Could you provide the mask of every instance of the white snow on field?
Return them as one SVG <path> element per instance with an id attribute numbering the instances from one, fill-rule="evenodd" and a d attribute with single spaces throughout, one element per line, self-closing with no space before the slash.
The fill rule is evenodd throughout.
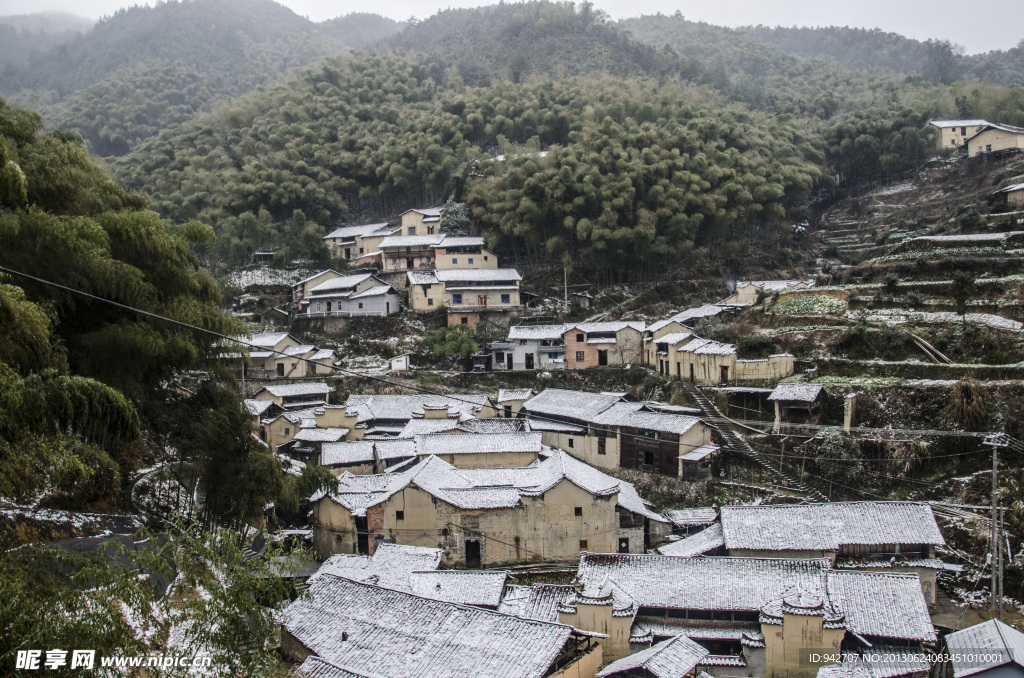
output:
<path id="1" fill-rule="evenodd" d="M 874 196 L 882 196 L 895 194 L 911 190 L 915 187 L 912 182 L 907 181 L 897 184 L 883 187 L 871 192 L 869 195 Z"/>
<path id="2" fill-rule="evenodd" d="M 943 324 L 958 323 L 962 321 L 961 315 L 951 312 L 917 312 L 898 310 L 873 310 L 866 316 L 866 320 L 885 322 L 892 325 L 908 323 Z M 998 329 L 1004 329 L 1018 331 L 1024 330 L 1024 324 L 998 315 L 983 313 L 967 313 L 965 317 L 967 322 L 985 325 Z M 854 318 L 858 312 L 847 312 L 847 317 Z"/>
<path id="3" fill-rule="evenodd" d="M 264 267 L 234 271 L 228 278 L 230 284 L 244 289 L 253 285 L 290 285 L 307 275 L 308 271 L 289 271 Z"/>

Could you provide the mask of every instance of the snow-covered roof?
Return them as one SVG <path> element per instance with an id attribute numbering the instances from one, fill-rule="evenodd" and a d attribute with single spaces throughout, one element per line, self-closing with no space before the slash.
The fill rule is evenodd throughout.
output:
<path id="1" fill-rule="evenodd" d="M 768 401 L 783 401 L 812 402 L 816 401 L 821 394 L 822 388 L 822 384 L 802 383 L 782 383 L 777 386 L 768 397 Z"/>
<path id="2" fill-rule="evenodd" d="M 951 127 L 987 125 L 988 121 L 981 119 L 934 119 L 929 121 L 929 124 L 938 127 Z"/>
<path id="3" fill-rule="evenodd" d="M 611 663 L 597 674 L 597 678 L 621 675 L 634 675 L 632 671 L 642 671 L 644 676 L 653 676 L 657 678 L 685 678 L 711 652 L 694 641 L 681 635 L 660 642 L 640 651 Z"/>
<path id="4" fill-rule="evenodd" d="M 374 278 L 373 274 L 366 273 L 344 276 L 330 279 L 312 288 L 307 292 L 311 295 L 316 295 L 353 288 L 370 278 Z"/>
<path id="5" fill-rule="evenodd" d="M 298 356 L 315 351 L 316 347 L 312 345 L 299 344 L 285 347 L 282 353 L 286 356 L 293 357 Z"/>
<path id="6" fill-rule="evenodd" d="M 295 671 L 295 675 L 299 678 L 373 678 L 373 676 L 353 672 L 326 661 L 315 655 L 309 655 Z"/>
<path id="7" fill-rule="evenodd" d="M 693 462 L 700 461 L 711 455 L 719 449 L 721 449 L 717 446 L 711 445 L 700 445 L 679 456 L 679 458 L 684 461 Z"/>
<path id="8" fill-rule="evenodd" d="M 340 466 L 358 464 L 373 463 L 375 459 L 373 441 L 361 441 L 336 442 L 326 443 L 322 446 L 320 464 L 325 467 Z"/>
<path id="9" fill-rule="evenodd" d="M 309 357 L 309 360 L 317 361 L 318 360 L 323 360 L 334 357 L 335 353 L 333 349 L 318 349 L 314 354 Z"/>
<path id="10" fill-rule="evenodd" d="M 999 666 L 1011 663 L 1024 667 L 1024 634 L 998 620 L 993 619 L 950 634 L 945 638 L 950 655 L 965 655 L 963 660 L 955 658 L 951 661 L 954 678 L 963 678 Z M 967 655 L 975 655 L 975 661 L 967 661 Z"/>
<path id="11" fill-rule="evenodd" d="M 545 419 L 535 419 L 528 419 L 531 430 L 544 432 L 565 433 L 582 434 L 586 432 L 586 426 L 563 422 Z"/>
<path id="12" fill-rule="evenodd" d="M 484 244 L 484 238 L 477 236 L 450 236 L 446 235 L 443 239 L 435 248 L 462 247 L 478 246 L 482 247 Z"/>
<path id="13" fill-rule="evenodd" d="M 867 651 L 868 657 L 845 653 L 842 662 L 821 667 L 817 674 L 817 678 L 895 678 L 928 673 L 932 666 L 926 654 L 914 651 L 906 647 L 879 645 L 874 645 Z"/>
<path id="14" fill-rule="evenodd" d="M 508 338 L 509 341 L 524 339 L 526 340 L 561 339 L 565 331 L 573 326 L 560 323 L 556 325 L 520 325 L 509 327 Z"/>
<path id="15" fill-rule="evenodd" d="M 1007 193 L 1016 191 L 1020 190 L 1024 190 L 1024 183 L 1017 183 L 1005 187 L 994 192 L 995 194 L 1002 193 Z"/>
<path id="16" fill-rule="evenodd" d="M 338 276 L 342 275 L 336 271 L 332 269 L 327 269 L 329 270 L 320 271 L 310 276 L 296 282 L 292 284 L 292 288 L 298 287 L 322 275 L 329 273 Z"/>
<path id="17" fill-rule="evenodd" d="M 287 384 L 265 386 L 262 390 L 267 392 L 276 397 L 287 397 L 303 395 L 325 395 L 333 392 L 333 389 L 324 382 L 311 382 L 307 383 Z"/>
<path id="18" fill-rule="evenodd" d="M 393 294 L 397 296 L 397 292 L 389 285 L 384 284 L 372 287 L 364 291 L 351 296 L 351 300 L 363 299 L 378 296 L 383 296 L 389 294 Z"/>
<path id="19" fill-rule="evenodd" d="M 644 403 L 619 402 L 604 410 L 593 419 L 594 423 L 606 426 L 617 426 L 641 429 L 679 435 L 683 434 L 702 422 L 699 418 L 690 416 L 655 412 L 650 411 Z"/>
<path id="20" fill-rule="evenodd" d="M 423 270 L 419 271 L 407 271 L 407 280 L 409 285 L 421 284 L 422 285 L 430 285 L 437 284 L 438 281 L 433 270 Z"/>
<path id="21" fill-rule="evenodd" d="M 248 412 L 254 416 L 261 416 L 265 411 L 276 404 L 270 400 L 254 399 L 245 399 L 243 402 Z"/>
<path id="22" fill-rule="evenodd" d="M 378 247 L 382 250 L 393 247 L 416 247 L 433 248 L 445 238 L 444 234 L 429 234 L 425 235 L 395 235 L 384 238 Z"/>
<path id="23" fill-rule="evenodd" d="M 347 473 L 340 476 L 338 491 L 329 498 L 356 515 L 363 515 L 368 508 L 382 503 L 407 487 L 416 486 L 436 498 L 458 508 L 469 509 L 487 509 L 510 508 L 519 504 L 521 496 L 539 496 L 565 479 L 594 496 L 618 496 L 618 505 L 629 511 L 660 522 L 666 522 L 663 516 L 650 510 L 631 484 L 608 475 L 579 461 L 562 451 L 555 451 L 548 457 L 525 468 L 499 469 L 482 468 L 466 469 L 457 468 L 433 455 L 404 471 L 387 474 L 356 476 Z M 310 499 L 316 501 L 328 495 L 321 490 Z M 381 452 L 380 443 L 376 443 L 379 456 Z"/>
<path id="24" fill-rule="evenodd" d="M 690 308 L 679 313 L 669 319 L 669 321 L 674 321 L 680 323 L 694 319 L 716 316 L 720 314 L 725 310 L 724 306 L 713 304 L 707 304 L 699 307 Z"/>
<path id="25" fill-rule="evenodd" d="M 444 570 L 440 571 L 414 572 L 410 578 L 410 592 L 416 595 L 447 602 L 495 608 L 500 604 L 508 575 L 505 571 Z"/>
<path id="26" fill-rule="evenodd" d="M 592 421 L 601 413 L 621 401 L 621 396 L 552 388 L 547 388 L 529 400 L 524 406 L 530 415 L 565 417 L 582 421 Z"/>
<path id="27" fill-rule="evenodd" d="M 400 216 L 411 213 L 418 213 L 423 215 L 426 217 L 440 217 L 443 207 L 429 207 L 427 208 L 417 208 L 408 210 L 402 213 Z"/>
<path id="28" fill-rule="evenodd" d="M 1021 127 L 1004 124 L 987 122 L 978 129 L 977 133 L 968 139 L 968 141 L 972 140 L 984 132 L 994 129 L 1015 134 L 1024 134 L 1024 127 Z"/>
<path id="29" fill-rule="evenodd" d="M 253 334 L 249 337 L 243 336 L 235 337 L 236 340 L 244 342 L 248 345 L 264 348 L 274 349 L 279 342 L 289 337 L 288 332 L 262 332 Z"/>
<path id="30" fill-rule="evenodd" d="M 711 552 L 724 546 L 724 539 L 721 524 L 716 522 L 709 527 L 686 538 L 678 541 L 669 543 L 658 548 L 657 552 L 665 556 L 694 557 Z"/>
<path id="31" fill-rule="evenodd" d="M 340 441 L 350 430 L 346 428 L 331 428 L 303 428 L 295 433 L 294 440 L 302 442 L 316 442 L 331 443 Z"/>
<path id="32" fill-rule="evenodd" d="M 791 505 L 745 506 L 722 506 L 721 519 L 727 549 L 766 551 L 838 550 L 841 545 L 869 545 L 914 544 L 941 545 L 945 543 L 930 506 L 922 503 L 907 502 L 862 501 Z"/>
<path id="33" fill-rule="evenodd" d="M 684 341 L 688 341 L 695 336 L 691 332 L 677 332 L 673 333 L 667 334 L 657 339 L 652 340 L 656 343 L 664 343 L 670 345 L 674 345 Z"/>
<path id="34" fill-rule="evenodd" d="M 845 616 L 847 629 L 859 635 L 925 641 L 935 641 L 936 635 L 921 587 L 920 578 L 915 574 L 895 574 L 880 572 L 832 570 L 827 572 L 825 578 L 827 596 L 833 607 Z"/>
<path id="35" fill-rule="evenodd" d="M 423 417 L 425 408 L 433 409 L 447 407 L 451 418 L 469 418 L 488 403 L 488 396 L 471 394 L 457 394 L 449 396 L 435 395 L 375 395 L 351 394 L 344 404 L 352 411 L 358 412 L 359 422 L 380 420 L 405 422 L 413 418 Z"/>
<path id="36" fill-rule="evenodd" d="M 736 283 L 737 288 L 752 285 L 757 288 L 767 291 L 780 291 L 797 287 L 815 287 L 816 281 L 812 279 L 807 279 L 803 280 L 768 280 L 746 281 L 740 281 Z"/>
<path id="37" fill-rule="evenodd" d="M 382 542 L 376 546 L 373 556 L 345 554 L 336 554 L 327 559 L 310 579 L 311 583 L 323 575 L 333 575 L 356 581 L 380 585 L 397 590 L 410 591 L 410 578 L 414 572 L 436 570 L 440 565 L 443 553 L 441 549 L 388 543 Z"/>
<path id="38" fill-rule="evenodd" d="M 572 324 L 568 327 L 587 333 L 614 332 L 618 332 L 624 329 L 629 328 L 642 332 L 646 329 L 645 321 L 605 321 L 603 322 L 596 322 Z"/>
<path id="39" fill-rule="evenodd" d="M 340 227 L 332 231 L 323 237 L 324 240 L 346 238 L 353 238 L 357 236 L 362 236 L 382 230 L 388 227 L 388 223 L 375 223 L 369 224 Z"/>
<path id="40" fill-rule="evenodd" d="M 726 355 L 735 354 L 737 350 L 735 345 L 714 341 L 709 339 L 695 338 L 676 349 L 679 352 L 691 353 L 697 355 Z"/>
<path id="41" fill-rule="evenodd" d="M 520 281 L 522 277 L 515 268 L 496 268 L 494 269 L 461 269 L 435 270 L 434 274 L 437 280 L 444 283 L 457 282 L 483 282 L 506 281 Z"/>
<path id="42" fill-rule="evenodd" d="M 677 321 L 672 318 L 662 319 L 651 324 L 646 327 L 645 331 L 650 332 L 655 332 Z"/>
<path id="43" fill-rule="evenodd" d="M 325 574 L 312 582 L 307 595 L 295 600 L 281 615 L 282 623 L 289 633 L 313 653 L 330 662 L 357 673 L 366 673 L 378 678 L 407 678 L 414 676 L 437 678 L 462 678 L 466 676 L 487 676 L 491 678 L 542 678 L 562 652 L 573 631 L 570 626 L 524 619 L 478 608 L 434 600 Z"/>
<path id="44" fill-rule="evenodd" d="M 498 608 L 499 612 L 512 615 L 526 619 L 555 622 L 559 621 L 558 608 L 574 591 L 572 585 L 534 584 L 530 586 L 509 585 L 506 589 L 505 594 Z"/>
<path id="45" fill-rule="evenodd" d="M 401 439 L 412 439 L 420 435 L 450 432 L 458 429 L 459 424 L 458 420 L 450 418 L 416 418 L 408 421 L 397 437 Z"/>
<path id="46" fill-rule="evenodd" d="M 527 419 L 494 417 L 485 419 L 469 418 L 465 419 L 458 424 L 459 429 L 468 433 L 512 433 L 527 432 L 534 430 Z"/>
<path id="47" fill-rule="evenodd" d="M 417 453 L 421 455 L 472 454 L 489 453 L 493 454 L 508 453 L 540 453 L 542 448 L 541 433 L 537 432 L 469 434 L 468 433 L 420 435 L 415 438 Z"/>
<path id="48" fill-rule="evenodd" d="M 527 401 L 533 394 L 532 388 L 518 389 L 499 389 L 497 404 L 515 401 Z"/>
<path id="49" fill-rule="evenodd" d="M 715 522 L 718 516 L 718 512 L 712 507 L 699 507 L 667 511 L 665 515 L 674 525 L 682 527 L 696 525 L 706 525 Z"/>

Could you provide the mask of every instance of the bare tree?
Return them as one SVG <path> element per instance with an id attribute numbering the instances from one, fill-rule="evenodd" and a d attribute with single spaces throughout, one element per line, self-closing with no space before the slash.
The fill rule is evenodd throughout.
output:
<path id="1" fill-rule="evenodd" d="M 963 45 L 946 40 L 928 40 L 926 44 L 927 48 L 924 75 L 934 82 L 942 84 L 949 84 L 955 81 L 960 74 L 961 68 L 961 61 L 967 50 Z"/>

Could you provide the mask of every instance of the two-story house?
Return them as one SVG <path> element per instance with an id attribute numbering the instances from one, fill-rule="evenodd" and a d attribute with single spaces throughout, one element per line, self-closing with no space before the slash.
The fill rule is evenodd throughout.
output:
<path id="1" fill-rule="evenodd" d="M 390 226 L 386 223 L 368 224 L 342 227 L 334 230 L 323 237 L 325 244 L 333 257 L 347 261 L 356 261 L 368 255 L 378 252 L 380 241 L 389 236 L 398 232 L 399 226 Z"/>
<path id="2" fill-rule="evenodd" d="M 978 132 L 979 128 L 988 124 L 987 120 L 979 119 L 933 119 L 928 123 L 937 129 L 936 144 L 937 150 L 964 148 L 968 139 Z"/>
<path id="3" fill-rule="evenodd" d="M 314 317 L 340 316 L 345 317 L 372 316 L 388 316 L 398 313 L 400 309 L 400 295 L 390 286 L 368 272 L 331 279 L 309 290 L 309 295 L 303 302 L 307 316 Z"/>
<path id="4" fill-rule="evenodd" d="M 623 367 L 630 364 L 638 365 L 643 362 L 642 338 L 646 323 L 640 321 L 616 321 L 572 324 L 563 333 L 567 369 L 575 369 L 610 366 Z"/>

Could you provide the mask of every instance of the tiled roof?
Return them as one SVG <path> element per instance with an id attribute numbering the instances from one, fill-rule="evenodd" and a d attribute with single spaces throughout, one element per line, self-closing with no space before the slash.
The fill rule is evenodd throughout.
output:
<path id="1" fill-rule="evenodd" d="M 322 447 L 320 464 L 325 467 L 348 465 L 354 464 L 373 463 L 375 459 L 374 454 L 374 443 L 370 441 L 352 441 L 346 442 L 325 443 Z"/>
<path id="2" fill-rule="evenodd" d="M 400 236 L 402 235 L 389 236 L 383 239 L 378 247 L 382 250 L 391 247 L 423 247 L 432 248 L 443 240 L 445 236 L 442 234 L 431 234 L 427 235 L 412 235 Z"/>
<path id="3" fill-rule="evenodd" d="M 463 678 L 467 676 L 486 676 L 490 678 L 540 678 L 548 673 L 555 660 L 562 652 L 573 630 L 568 626 L 519 618 L 473 607 L 438 601 L 328 575 L 311 582 L 308 595 L 292 603 L 281 615 L 283 625 L 301 643 L 323 659 L 357 673 L 367 673 L 380 678 Z"/>
<path id="4" fill-rule="evenodd" d="M 443 207 L 429 207 L 427 208 L 417 208 L 408 210 L 402 213 L 402 216 L 411 212 L 419 213 L 427 217 L 440 217 Z"/>
<path id="5" fill-rule="evenodd" d="M 987 122 L 983 127 L 979 129 L 977 133 L 968 140 L 973 139 L 983 132 L 992 129 L 996 129 L 1016 134 L 1024 134 L 1024 127 L 1014 126 L 1003 124 Z"/>
<path id="6" fill-rule="evenodd" d="M 300 442 L 339 442 L 350 430 L 346 428 L 331 428 L 303 428 L 296 432 L 293 439 Z"/>
<path id="7" fill-rule="evenodd" d="M 925 653 L 907 647 L 876 645 L 868 649 L 868 657 L 850 654 L 845 656 L 842 662 L 821 667 L 817 674 L 817 678 L 893 678 L 928 673 L 932 666 Z"/>
<path id="8" fill-rule="evenodd" d="M 980 119 L 947 119 L 940 120 L 936 119 L 928 121 L 930 125 L 941 127 L 978 126 L 990 124 L 986 120 Z"/>
<path id="9" fill-rule="evenodd" d="M 685 678 L 709 654 L 708 650 L 685 636 L 679 636 L 660 642 L 640 651 L 611 663 L 597 674 L 597 678 L 620 675 L 632 675 L 631 671 L 643 671 L 645 676 L 649 675 L 658 678 Z"/>
<path id="10" fill-rule="evenodd" d="M 557 416 L 566 417 L 582 421 L 591 421 L 604 411 L 621 401 L 620 396 L 553 388 L 547 388 L 528 401 L 524 406 L 530 414 Z"/>
<path id="11" fill-rule="evenodd" d="M 311 360 L 322 360 L 327 359 L 332 357 L 336 354 L 333 349 L 321 349 L 308 358 Z"/>
<path id="12" fill-rule="evenodd" d="M 522 339 L 533 339 L 537 340 L 546 339 L 561 339 L 565 331 L 572 326 L 563 324 L 559 325 L 521 325 L 509 327 L 508 340 L 511 341 Z"/>
<path id="13" fill-rule="evenodd" d="M 712 507 L 696 507 L 698 508 L 679 509 L 666 512 L 666 517 L 675 525 L 679 526 L 702 525 L 709 524 L 717 520 L 718 512 Z"/>
<path id="14" fill-rule="evenodd" d="M 286 356 L 301 356 L 302 354 L 309 353 L 316 350 L 315 345 L 306 345 L 301 344 L 285 347 L 282 353 Z"/>
<path id="15" fill-rule="evenodd" d="M 1024 667 L 1024 634 L 1001 622 L 993 619 L 950 634 L 945 638 L 950 654 L 979 654 L 978 660 L 973 662 L 954 660 L 952 664 L 954 678 L 963 678 L 1011 662 Z M 983 657 L 986 661 L 980 661 Z"/>
<path id="16" fill-rule="evenodd" d="M 683 415 L 668 414 L 648 411 L 643 403 L 616 403 L 596 416 L 592 422 L 605 426 L 619 426 L 649 430 L 680 435 L 685 433 L 701 422 L 699 418 Z"/>
<path id="17" fill-rule="evenodd" d="M 269 408 L 276 404 L 271 400 L 251 399 L 244 399 L 244 405 L 249 413 L 254 416 L 260 416 Z"/>
<path id="18" fill-rule="evenodd" d="M 264 332 L 253 334 L 251 337 L 241 336 L 235 338 L 236 340 L 244 342 L 249 345 L 266 348 L 273 348 L 281 341 L 290 336 L 287 332 Z"/>
<path id="19" fill-rule="evenodd" d="M 713 304 L 707 304 L 701 306 L 688 309 L 681 312 L 670 318 L 671 321 L 682 323 L 689 320 L 707 317 L 716 316 L 722 313 L 726 308 L 722 306 Z"/>
<path id="20" fill-rule="evenodd" d="M 513 434 L 502 433 L 480 434 L 468 434 L 464 433 L 420 435 L 415 438 L 417 453 L 423 455 L 467 454 L 490 453 L 540 453 L 542 448 L 541 433 L 525 432 Z"/>
<path id="21" fill-rule="evenodd" d="M 437 284 L 438 281 L 433 270 L 427 270 L 423 271 L 407 271 L 407 278 L 409 285 L 421 284 L 424 285 L 430 285 Z"/>
<path id="22" fill-rule="evenodd" d="M 544 419 L 538 419 L 537 418 L 524 420 L 529 423 L 531 430 L 535 431 L 563 433 L 584 434 L 586 430 L 585 426 Z"/>
<path id="23" fill-rule="evenodd" d="M 363 674 L 355 673 L 324 660 L 314 655 L 310 655 L 305 660 L 295 671 L 294 675 L 298 678 L 374 678 L 368 674 Z"/>
<path id="24" fill-rule="evenodd" d="M 665 343 L 669 345 L 674 345 L 684 341 L 688 341 L 694 338 L 694 335 L 690 332 L 675 332 L 663 336 L 657 339 L 651 340 L 657 343 Z"/>
<path id="25" fill-rule="evenodd" d="M 618 332 L 624 329 L 629 328 L 642 332 L 646 329 L 645 321 L 606 321 L 604 322 L 578 323 L 569 325 L 569 329 L 575 329 L 587 333 L 610 332 Z"/>
<path id="26" fill-rule="evenodd" d="M 478 246 L 482 247 L 484 244 L 484 238 L 476 236 L 446 236 L 435 248 L 461 247 L 474 246 Z"/>
<path id="27" fill-rule="evenodd" d="M 807 402 L 814 402 L 819 396 L 822 390 L 821 384 L 797 383 L 784 383 L 778 385 L 768 397 L 768 401 L 784 401 Z"/>
<path id="28" fill-rule="evenodd" d="M 533 395 L 533 391 L 529 387 L 524 389 L 499 389 L 497 403 L 501 404 L 502 403 L 514 401 L 527 400 Z"/>
<path id="29" fill-rule="evenodd" d="M 397 437 L 401 439 L 412 439 L 419 435 L 449 432 L 457 429 L 459 425 L 458 419 L 446 418 L 416 418 L 408 421 Z"/>
<path id="30" fill-rule="evenodd" d="M 558 606 L 575 591 L 571 585 L 534 584 L 530 586 L 508 586 L 504 596 L 498 608 L 499 612 L 512 615 L 526 619 L 555 622 L 559 621 Z"/>
<path id="31" fill-rule="evenodd" d="M 305 283 L 316 278 L 321 275 L 325 273 L 331 273 L 335 275 L 341 275 L 339 272 L 329 269 L 324 271 L 320 271 L 308 277 L 298 281 L 292 284 L 293 288 L 300 286 Z"/>
<path id="32" fill-rule="evenodd" d="M 363 236 L 389 227 L 387 223 L 376 223 L 369 224 L 341 227 L 334 230 L 327 234 L 323 239 L 351 238 L 349 237 Z"/>
<path id="33" fill-rule="evenodd" d="M 324 282 L 307 291 L 311 295 L 317 295 L 339 290 L 343 290 L 354 287 L 366 280 L 374 277 L 372 274 L 366 273 L 345 276 L 331 279 Z"/>
<path id="34" fill-rule="evenodd" d="M 413 573 L 434 570 L 440 565 L 442 554 L 441 549 L 385 543 L 377 544 L 373 556 L 344 554 L 337 554 L 330 557 L 310 579 L 311 583 L 321 576 L 328 575 L 337 576 L 356 581 L 378 585 L 407 592 L 411 591 L 410 579 Z"/>
<path id="35" fill-rule="evenodd" d="M 691 353 L 699 355 L 726 355 L 735 354 L 737 350 L 735 345 L 731 344 L 723 343 L 707 339 L 695 338 L 676 350 L 680 352 Z"/>
<path id="36" fill-rule="evenodd" d="M 531 426 L 529 420 L 517 418 L 512 419 L 495 417 L 486 419 L 468 418 L 458 424 L 459 429 L 469 433 L 512 433 L 527 432 L 534 430 Z"/>
<path id="37" fill-rule="evenodd" d="M 333 389 L 324 382 L 309 382 L 304 383 L 273 385 L 265 386 L 264 390 L 276 397 L 284 397 L 302 395 L 325 395 L 333 392 Z"/>
<path id="38" fill-rule="evenodd" d="M 656 322 L 646 327 L 645 331 L 651 332 L 655 332 L 671 324 L 676 321 L 672 318 L 668 318 Z"/>
<path id="39" fill-rule="evenodd" d="M 410 592 L 416 595 L 447 602 L 495 608 L 499 606 L 508 576 L 508 572 L 502 571 L 445 570 L 413 573 L 410 578 Z"/>
<path id="40" fill-rule="evenodd" d="M 826 592 L 833 606 L 845 616 L 847 629 L 861 635 L 910 640 L 931 641 L 937 639 L 917 574 L 898 574 L 875 572 L 833 570 L 826 573 Z"/>
<path id="41" fill-rule="evenodd" d="M 719 449 L 721 449 L 717 446 L 711 445 L 701 445 L 686 452 L 678 457 L 682 460 L 691 462 L 700 461 L 711 455 Z"/>
<path id="42" fill-rule="evenodd" d="M 708 553 L 724 546 L 724 540 L 721 523 L 713 523 L 711 526 L 684 539 L 661 546 L 656 550 L 662 555 L 684 557 L 693 557 Z"/>
<path id="43" fill-rule="evenodd" d="M 800 286 L 802 284 L 806 287 L 815 287 L 816 281 L 812 279 L 806 279 L 804 280 L 771 280 L 743 281 L 737 282 L 737 288 L 752 285 L 760 289 L 767 291 L 780 291 Z"/>
<path id="44" fill-rule="evenodd" d="M 506 281 L 519 281 L 523 279 L 516 269 L 508 268 L 496 268 L 494 269 L 463 269 L 435 270 L 434 274 L 438 281 L 446 283 L 455 282 L 483 282 Z"/>
<path id="45" fill-rule="evenodd" d="M 864 501 L 793 505 L 753 506 L 722 506 L 721 519 L 727 548 L 766 551 L 791 550 L 836 550 L 842 545 L 920 544 L 941 545 L 945 543 L 929 505 L 915 502 L 888 502 Z"/>
<path id="46" fill-rule="evenodd" d="M 393 294 L 397 295 L 397 292 L 389 285 L 377 285 L 379 286 L 372 287 L 362 292 L 352 295 L 351 300 L 370 298 L 370 297 L 381 296 L 389 294 Z"/>
<path id="47" fill-rule="evenodd" d="M 466 418 L 474 416 L 474 412 L 486 405 L 488 400 L 487 396 L 470 394 L 458 394 L 450 396 L 428 395 L 372 395 L 352 394 L 346 401 L 346 407 L 358 412 L 359 422 L 380 420 L 393 421 L 404 421 L 424 415 L 424 408 L 448 407 L 450 417 Z"/>

